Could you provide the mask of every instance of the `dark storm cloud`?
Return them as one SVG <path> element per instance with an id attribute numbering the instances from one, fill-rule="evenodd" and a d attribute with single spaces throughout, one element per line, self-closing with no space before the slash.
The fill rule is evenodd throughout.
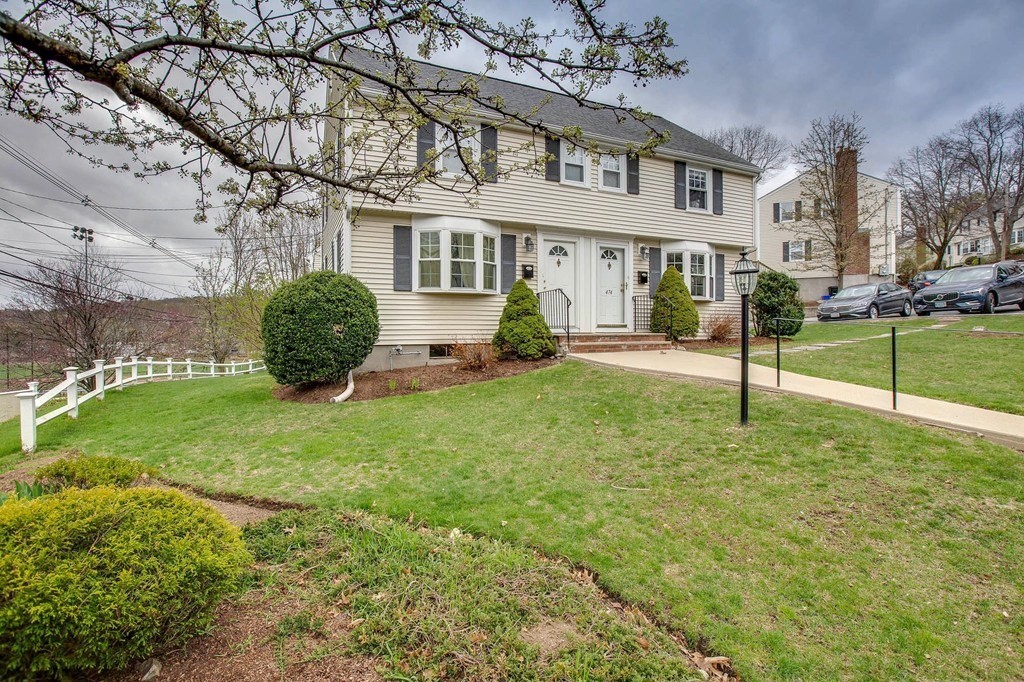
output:
<path id="1" fill-rule="evenodd" d="M 879 176 L 904 151 L 949 128 L 989 101 L 1016 105 L 1024 99 L 1017 46 L 1024 21 L 1024 3 L 1020 0 L 985 0 L 968 4 L 946 0 L 914 0 L 835 2 L 756 2 L 752 0 L 703 0 L 691 2 L 610 1 L 609 19 L 639 21 L 657 14 L 667 20 L 678 45 L 674 56 L 689 59 L 690 74 L 681 79 L 634 90 L 625 81 L 603 91 L 598 98 L 610 101 L 621 91 L 633 102 L 695 131 L 740 124 L 763 124 L 794 142 L 803 137 L 811 118 L 857 111 L 871 138 L 863 169 Z M 50 132 L 9 117 L 0 117 L 0 132 L 25 147 L 101 204 L 185 208 L 196 201 L 194 185 L 173 175 L 144 182 L 91 167 L 68 154 Z M 146 234 L 191 237 L 213 237 L 212 224 L 195 225 L 190 212 L 118 212 Z M 541 27 L 558 25 L 567 15 L 555 15 L 548 0 L 532 0 L 516 3 L 470 0 L 468 6 L 484 17 L 508 21 L 531 15 Z M 115 231 L 86 208 L 16 196 L 0 191 L 0 196 L 65 220 Z M 65 199 L 58 190 L 31 176 L 5 156 L 0 156 L 0 186 Z M 153 262 L 133 269 L 150 271 L 162 288 L 185 284 L 188 270 L 178 264 Z M 17 224 L 0 221 L 0 240 L 49 241 Z M 479 51 L 463 48 L 438 60 L 463 69 L 479 57 Z M 213 242 L 160 240 L 167 245 L 197 253 L 208 251 Z M 116 252 L 145 253 L 145 249 L 109 240 L 104 245 Z M 31 220 L 31 214 L 0 204 Z M 53 232 L 61 240 L 70 241 L 65 232 Z M 0 255 L 0 263 L 16 262 Z"/>

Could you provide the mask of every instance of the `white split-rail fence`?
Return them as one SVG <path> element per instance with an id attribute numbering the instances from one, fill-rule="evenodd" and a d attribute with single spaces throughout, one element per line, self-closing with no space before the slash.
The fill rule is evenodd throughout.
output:
<path id="1" fill-rule="evenodd" d="M 248 374 L 266 369 L 262 361 L 251 360 L 222 363 L 170 359 L 160 360 L 149 357 L 132 356 L 128 362 L 117 356 L 111 365 L 104 360 L 95 360 L 93 368 L 88 370 L 72 367 L 64 369 L 65 379 L 44 393 L 39 393 L 39 382 L 28 382 L 28 390 L 17 394 L 20 404 L 20 424 L 22 449 L 28 453 L 36 449 L 38 427 L 64 414 L 77 419 L 79 405 L 92 399 L 103 400 L 106 390 L 119 390 L 135 384 L 162 380 L 210 378 Z M 61 396 L 67 396 L 64 405 L 40 414 L 42 407 Z"/>

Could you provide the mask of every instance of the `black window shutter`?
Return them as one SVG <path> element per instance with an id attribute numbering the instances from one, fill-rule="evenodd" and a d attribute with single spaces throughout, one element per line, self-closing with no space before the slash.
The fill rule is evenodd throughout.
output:
<path id="1" fill-rule="evenodd" d="M 422 168 L 427 162 L 428 152 L 434 148 L 435 144 L 435 123 L 431 121 L 425 124 L 418 129 L 417 138 L 417 167 Z"/>
<path id="2" fill-rule="evenodd" d="M 687 197 L 688 193 L 687 188 L 687 165 L 685 162 L 675 161 L 675 208 L 685 210 L 688 203 Z"/>
<path id="3" fill-rule="evenodd" d="M 661 247 L 651 247 L 649 250 L 650 273 L 649 280 L 649 295 L 653 298 L 655 295 L 662 275 L 661 254 Z"/>
<path id="4" fill-rule="evenodd" d="M 485 124 L 481 126 L 480 140 L 481 154 L 481 159 L 485 181 L 491 183 L 497 183 L 497 160 L 498 130 L 493 126 Z"/>
<path id="5" fill-rule="evenodd" d="M 795 221 L 802 221 L 802 201 L 795 201 L 794 208 L 794 217 Z"/>
<path id="6" fill-rule="evenodd" d="M 811 250 L 812 244 L 811 240 L 805 240 L 804 256 L 804 260 L 807 261 L 811 260 Z"/>
<path id="7" fill-rule="evenodd" d="M 627 192 L 630 194 L 639 194 L 640 190 L 640 165 L 638 155 L 629 155 L 627 158 Z"/>
<path id="8" fill-rule="evenodd" d="M 394 260 L 393 271 L 394 283 L 393 288 L 397 291 L 412 291 L 412 228 L 407 226 L 393 226 L 393 248 Z"/>
<path id="9" fill-rule="evenodd" d="M 502 294 L 506 294 L 510 292 L 513 285 L 516 280 L 516 255 L 517 239 L 516 235 L 509 235 L 503 234 L 501 237 L 501 279 L 500 290 Z"/>
<path id="10" fill-rule="evenodd" d="M 724 254 L 715 254 L 715 261 L 714 284 L 714 301 L 725 301 L 725 278 L 726 262 Z"/>
<path id="11" fill-rule="evenodd" d="M 814 198 L 814 214 L 815 218 L 822 218 L 821 206 L 821 202 L 820 198 Z"/>
<path id="12" fill-rule="evenodd" d="M 713 214 L 718 215 L 723 215 L 724 211 L 723 194 L 724 196 L 723 185 L 723 171 L 716 169 L 712 169 L 713 183 Z"/>
<path id="13" fill-rule="evenodd" d="M 790 242 L 786 241 L 787 242 L 783 242 L 783 262 L 790 262 Z"/>
<path id="14" fill-rule="evenodd" d="M 773 223 L 780 223 L 780 204 L 777 202 L 773 204 Z"/>
<path id="15" fill-rule="evenodd" d="M 546 153 L 553 158 L 546 163 L 545 172 L 545 180 L 560 182 L 560 155 L 561 143 L 559 138 L 546 137 Z"/>

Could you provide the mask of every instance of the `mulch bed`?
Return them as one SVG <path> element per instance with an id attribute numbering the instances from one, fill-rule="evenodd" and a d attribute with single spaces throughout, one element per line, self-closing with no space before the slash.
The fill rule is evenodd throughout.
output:
<path id="1" fill-rule="evenodd" d="M 544 359 L 535 361 L 509 360 L 496 362 L 484 370 L 467 370 L 456 364 L 440 364 L 355 375 L 355 391 L 348 401 L 360 401 L 439 390 L 448 387 L 469 384 L 517 375 L 558 364 L 559 359 Z M 346 382 L 336 384 L 301 387 L 290 387 L 280 386 L 274 389 L 274 396 L 281 400 L 304 403 L 328 403 L 331 397 L 338 395 L 346 389 Z"/>

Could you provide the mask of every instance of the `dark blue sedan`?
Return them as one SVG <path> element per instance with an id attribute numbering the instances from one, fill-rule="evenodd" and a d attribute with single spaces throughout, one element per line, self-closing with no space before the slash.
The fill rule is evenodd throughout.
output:
<path id="1" fill-rule="evenodd" d="M 926 316 L 934 312 L 953 310 L 963 313 L 974 312 L 992 313 L 999 306 L 1015 304 L 1024 310 L 1024 270 L 1014 261 L 1005 261 L 998 264 L 958 268 L 949 271 L 929 287 L 916 293 L 914 297 L 914 307 L 918 315 Z"/>

